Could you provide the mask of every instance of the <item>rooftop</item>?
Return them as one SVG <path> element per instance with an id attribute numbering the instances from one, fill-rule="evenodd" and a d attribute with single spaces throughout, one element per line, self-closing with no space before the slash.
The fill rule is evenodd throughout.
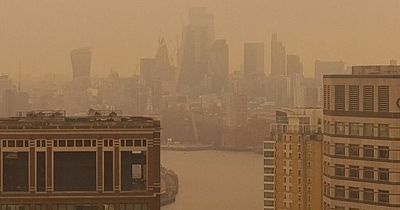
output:
<path id="1" fill-rule="evenodd" d="M 24 113 L 18 113 L 16 117 L 4 118 L 0 118 L 0 130 L 9 129 L 134 129 L 155 128 L 153 127 L 159 128 L 160 126 L 159 122 L 155 119 L 151 117 L 137 116 L 123 116 L 119 111 L 100 111 L 90 110 L 87 116 L 67 116 L 65 111 L 61 110 L 41 110 L 37 111 L 33 111 Z"/>

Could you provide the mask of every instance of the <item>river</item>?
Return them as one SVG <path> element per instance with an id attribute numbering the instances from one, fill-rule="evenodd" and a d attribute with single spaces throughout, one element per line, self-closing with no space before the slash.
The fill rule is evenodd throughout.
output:
<path id="1" fill-rule="evenodd" d="M 163 166 L 173 170 L 179 176 L 179 192 L 174 203 L 163 207 L 162 210 L 259 210 L 263 209 L 263 169 L 262 156 L 250 153 L 235 152 L 217 151 L 180 152 L 174 151 L 162 151 L 161 157 Z"/>

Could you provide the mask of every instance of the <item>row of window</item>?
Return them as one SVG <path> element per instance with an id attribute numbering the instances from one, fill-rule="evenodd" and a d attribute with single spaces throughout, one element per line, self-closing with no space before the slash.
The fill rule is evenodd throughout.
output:
<path id="1" fill-rule="evenodd" d="M 1 210 L 31 210 L 29 209 L 36 210 L 47 210 L 47 205 L 43 204 L 36 204 L 31 209 L 29 205 L 9 204 L 2 204 L 0 207 Z M 98 209 L 97 204 L 93 204 L 93 207 L 89 204 L 81 205 L 83 206 L 72 204 L 55 204 L 57 205 L 52 205 L 52 209 L 55 210 L 72 210 L 89 209 L 87 210 Z M 144 204 L 139 203 L 135 204 L 119 204 L 120 210 L 147 210 L 147 204 Z M 113 204 L 103 204 L 102 207 L 103 210 L 113 210 L 115 209 L 115 205 Z"/>
<path id="2" fill-rule="evenodd" d="M 324 127 L 325 132 L 329 134 L 342 135 L 356 136 L 371 137 L 389 137 L 390 135 L 389 133 L 390 129 L 388 124 L 380 124 L 376 125 L 372 123 L 367 123 L 345 122 L 335 122 L 334 124 L 330 124 L 327 122 L 325 122 Z"/>
<path id="3" fill-rule="evenodd" d="M 346 156 L 346 155 L 350 157 L 361 157 L 371 159 L 377 158 L 380 159 L 389 159 L 390 155 L 390 150 L 388 146 L 378 146 L 377 148 L 372 145 L 362 145 L 362 147 L 358 144 L 352 144 L 346 145 L 342 143 L 335 143 L 334 148 L 334 155 L 339 156 Z M 325 154 L 331 154 L 330 149 L 330 145 L 331 144 L 327 143 L 324 146 Z M 362 155 L 359 153 L 362 152 Z"/>
<path id="4" fill-rule="evenodd" d="M 66 139 L 68 140 L 62 139 L 56 139 L 58 140 L 53 140 L 53 146 L 56 147 L 96 147 L 97 141 L 98 140 L 86 139 Z M 1 145 L 3 146 L 1 147 L 11 147 L 9 148 L 18 147 L 29 147 L 29 140 L 0 140 L 2 141 Z M 132 140 L 134 139 L 124 139 L 122 140 L 121 141 L 121 146 L 124 147 L 133 147 L 131 146 L 140 147 L 145 147 L 147 144 L 146 140 L 140 139 Z M 46 147 L 46 140 L 42 139 L 43 140 L 36 140 L 36 147 Z M 103 140 L 103 143 L 104 147 L 113 147 L 113 140 Z"/>
<path id="5" fill-rule="evenodd" d="M 349 99 L 346 105 L 346 89 L 345 85 L 335 85 L 334 88 L 335 93 L 334 94 L 334 107 L 334 111 L 345 111 L 347 105 L 348 111 L 356 112 L 360 111 L 360 85 L 349 85 L 347 90 Z M 375 112 L 375 86 L 371 85 L 363 85 L 362 88 L 362 112 Z M 377 97 L 378 106 L 377 108 L 378 112 L 389 112 L 389 86 L 378 86 L 378 99 Z M 324 105 L 325 109 L 330 109 L 331 93 L 330 95 L 331 90 L 329 85 L 324 85 Z"/>
<path id="6" fill-rule="evenodd" d="M 347 199 L 354 200 L 361 200 L 369 202 L 375 202 L 375 200 L 380 203 L 389 203 L 390 199 L 390 194 L 388 190 L 379 190 L 375 193 L 374 189 L 366 188 L 361 189 L 357 187 L 350 187 L 346 188 L 345 186 L 339 185 L 335 185 L 334 188 L 334 197 L 337 198 Z M 330 188 L 328 185 L 324 185 L 324 194 L 330 196 Z M 360 195 L 362 195 L 362 199 L 361 197 Z"/>
<path id="7" fill-rule="evenodd" d="M 375 172 L 377 172 L 378 180 L 379 181 L 389 181 L 390 177 L 390 172 L 388 168 L 379 168 L 376 170 L 372 167 L 363 167 L 362 169 L 358 166 L 350 165 L 350 166 L 346 168 L 345 165 L 341 164 L 336 164 L 335 167 L 335 176 L 338 177 L 346 177 L 346 169 L 347 171 L 347 177 L 349 178 L 353 178 L 357 179 L 361 178 L 361 172 L 362 174 L 362 179 L 369 180 L 374 180 L 375 178 Z"/>

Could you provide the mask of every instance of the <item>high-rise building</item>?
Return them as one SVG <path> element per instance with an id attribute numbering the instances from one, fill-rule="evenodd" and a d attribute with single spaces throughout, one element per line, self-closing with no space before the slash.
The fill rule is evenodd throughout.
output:
<path id="1" fill-rule="evenodd" d="M 142 84 L 148 87 L 151 87 L 152 85 L 153 80 L 159 80 L 158 75 L 156 75 L 157 71 L 156 60 L 153 58 L 144 58 L 140 59 L 140 77 Z"/>
<path id="2" fill-rule="evenodd" d="M 283 210 L 287 209 L 306 210 L 322 209 L 322 175 L 321 177 L 322 169 L 322 110 L 319 108 L 295 108 L 291 109 L 283 109 L 276 111 L 276 122 L 271 125 L 271 135 L 264 143 L 264 210 Z"/>
<path id="3" fill-rule="evenodd" d="M 277 34 L 273 34 L 272 36 L 271 43 L 271 77 L 282 76 L 288 75 L 287 74 L 286 70 L 287 66 L 286 61 L 287 56 L 286 55 L 286 51 L 285 47 L 281 41 L 278 41 Z"/>
<path id="4" fill-rule="evenodd" d="M 84 87 L 88 88 L 86 87 L 90 86 L 91 70 L 91 59 L 92 53 L 90 48 L 82 48 L 80 49 L 76 49 L 71 52 L 71 59 L 73 75 L 73 81 L 77 83 L 74 84 Z"/>
<path id="5" fill-rule="evenodd" d="M 264 61 L 265 57 L 264 50 L 264 43 L 260 42 L 261 43 L 245 43 L 244 46 L 244 74 L 245 78 L 249 79 L 253 79 L 265 76 L 265 70 Z"/>
<path id="6" fill-rule="evenodd" d="M 192 94 L 197 94 L 201 93 L 201 84 L 208 71 L 209 58 L 210 54 L 210 49 L 214 40 L 214 19 L 212 14 L 208 13 L 206 7 L 195 7 L 190 9 L 189 14 L 189 23 L 184 29 L 181 46 L 180 46 L 178 54 L 178 62 L 179 74 L 177 88 L 180 92 L 188 92 Z"/>
<path id="7" fill-rule="evenodd" d="M 300 56 L 290 54 L 292 55 L 287 55 L 287 75 L 290 76 L 295 75 L 299 75 L 303 76 L 303 65 L 300 59 Z"/>
<path id="8" fill-rule="evenodd" d="M 234 128 L 245 125 L 247 122 L 247 97 L 246 95 L 238 94 L 230 94 L 226 96 L 225 101 L 226 110 L 225 115 L 225 126 L 229 128 Z"/>
<path id="9" fill-rule="evenodd" d="M 352 74 L 332 75 L 325 75 L 323 80 L 324 104 L 324 129 L 323 146 L 324 150 L 323 161 L 323 199 L 324 209 L 349 210 L 377 209 L 386 210 L 400 209 L 400 164 L 400 66 L 392 65 L 385 66 L 356 66 L 352 68 Z"/>
<path id="10" fill-rule="evenodd" d="M 41 210 L 56 209 L 94 210 L 101 209 L 110 210 L 114 209 L 125 210 L 160 210 L 160 121 L 152 118 L 122 116 L 116 111 L 108 113 L 100 111 L 91 110 L 89 116 L 72 117 L 66 116 L 64 111 L 34 111 L 12 118 L 0 119 L 0 132 L 2 137 L 0 141 L 0 173 L 1 177 L 0 188 L 0 209 L 15 209 L 22 210 L 37 209 Z"/>
<path id="11" fill-rule="evenodd" d="M 209 73 L 211 76 L 212 80 L 211 84 L 211 88 L 213 93 L 220 93 L 227 84 L 229 80 L 229 47 L 225 40 L 221 39 L 218 39 L 220 40 L 217 40 L 213 43 L 210 55 L 210 66 Z"/>

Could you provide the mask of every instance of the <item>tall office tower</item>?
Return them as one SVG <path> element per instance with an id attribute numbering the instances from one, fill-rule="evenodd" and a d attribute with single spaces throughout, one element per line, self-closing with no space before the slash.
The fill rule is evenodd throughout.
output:
<path id="1" fill-rule="evenodd" d="M 233 128 L 245 125 L 247 122 L 247 97 L 246 95 L 236 94 L 230 94 L 226 96 L 225 101 L 225 126 L 229 128 Z"/>
<path id="2" fill-rule="evenodd" d="M 189 15 L 189 23 L 184 29 L 182 41 L 178 54 L 178 64 L 179 72 L 178 85 L 177 89 L 181 92 L 185 92 L 196 95 L 201 93 L 201 84 L 208 71 L 209 55 L 211 46 L 214 40 L 214 20 L 213 15 L 207 12 L 206 8 L 201 7 L 190 8 Z"/>
<path id="3" fill-rule="evenodd" d="M 296 55 L 287 55 L 287 75 L 290 76 L 295 75 L 299 75 L 303 76 L 303 65 L 300 59 L 300 56 Z"/>
<path id="4" fill-rule="evenodd" d="M 155 61 L 156 71 L 152 73 L 154 74 L 156 79 L 158 80 L 165 81 L 173 81 L 175 78 L 175 74 L 173 66 L 171 64 L 169 56 L 168 48 L 165 39 L 161 39 L 159 40 L 159 44 L 155 57 Z"/>
<path id="5" fill-rule="evenodd" d="M 140 59 L 140 77 L 142 84 L 148 87 L 151 87 L 152 85 L 153 80 L 159 80 L 157 76 L 155 75 L 157 70 L 156 61 L 154 58 L 144 58 Z"/>
<path id="6" fill-rule="evenodd" d="M 12 118 L 0 119 L 1 146 L 0 157 L 2 183 L 0 181 L 0 209 L 10 209 L 27 210 L 31 209 L 46 210 L 50 209 L 93 210 L 101 209 L 110 210 L 114 209 L 121 210 L 160 210 L 160 121 L 152 118 L 122 116 L 117 112 L 106 113 L 99 111 L 91 110 L 89 116 L 69 117 L 62 111 L 34 111 Z"/>
<path id="7" fill-rule="evenodd" d="M 272 36 L 271 43 L 271 76 L 274 77 L 279 76 L 283 76 L 287 75 L 286 68 L 287 68 L 286 63 L 286 51 L 285 47 L 282 42 L 278 41 L 277 34 L 273 34 Z"/>
<path id="8" fill-rule="evenodd" d="M 271 137 L 264 142 L 264 210 L 313 210 L 322 208 L 322 175 L 321 177 L 322 169 L 322 110 L 319 108 L 295 108 L 291 109 L 281 109 L 276 112 L 276 122 L 271 125 Z"/>
<path id="9" fill-rule="evenodd" d="M 264 49 L 264 43 L 260 42 L 262 43 L 245 43 L 244 46 L 244 75 L 246 79 L 255 79 L 260 77 L 264 77 L 265 75 L 264 56 L 265 58 Z"/>
<path id="10" fill-rule="evenodd" d="M 400 164 L 400 66 L 387 65 L 389 66 L 356 66 L 352 68 L 352 74 L 334 75 L 324 75 L 324 127 L 323 146 L 324 150 L 323 161 L 324 168 L 323 177 L 324 209 L 349 210 L 379 209 L 386 210 L 400 209 Z"/>
<path id="11" fill-rule="evenodd" d="M 217 40 L 213 43 L 210 55 L 210 66 L 209 73 L 211 76 L 212 80 L 211 84 L 212 92 L 215 93 L 221 93 L 223 89 L 227 84 L 229 80 L 229 47 L 225 40 L 219 39 L 221 40 Z"/>
<path id="12" fill-rule="evenodd" d="M 71 54 L 71 59 L 73 74 L 73 80 L 75 83 L 75 85 L 86 88 L 90 86 L 91 70 L 91 59 L 92 53 L 90 48 L 80 48 L 82 49 L 77 49 L 72 51 Z"/>

